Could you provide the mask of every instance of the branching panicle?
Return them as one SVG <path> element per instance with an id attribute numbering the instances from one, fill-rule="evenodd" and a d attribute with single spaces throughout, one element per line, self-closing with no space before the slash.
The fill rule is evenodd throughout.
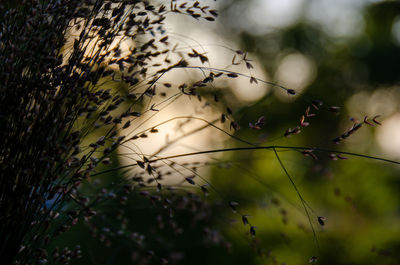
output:
<path id="1" fill-rule="evenodd" d="M 360 154 L 322 148 L 275 145 L 264 146 L 238 136 L 242 126 L 235 119 L 235 109 L 225 106 L 223 97 L 213 84 L 220 78 L 245 78 L 251 84 L 262 83 L 285 91 L 290 98 L 298 95 L 294 89 L 254 77 L 250 72 L 254 67 L 246 52 L 233 50 L 232 66 L 244 64 L 249 74 L 212 67 L 206 53 L 192 47 L 186 52 L 179 51 L 163 26 L 168 15 L 183 15 L 205 22 L 214 20 L 219 16 L 216 10 L 198 1 L 170 1 L 170 5 L 157 2 L 130 0 L 50 0 L 10 1 L 0 4 L 0 134 L 0 256 L 1 264 L 68 264 L 69 260 L 82 257 L 81 248 L 49 248 L 52 241 L 78 224 L 84 223 L 95 238 L 109 247 L 119 238 L 129 240 L 137 251 L 135 258 L 138 264 L 146 264 L 156 259 L 163 264 L 180 261 L 179 255 L 165 256 L 149 246 L 152 241 L 163 242 L 169 237 L 183 234 L 183 226 L 176 217 L 189 211 L 191 224 L 204 225 L 204 244 L 223 246 L 229 249 L 230 245 L 219 232 L 206 226 L 215 205 L 205 199 L 212 191 L 219 195 L 241 220 L 257 252 L 263 253 L 256 238 L 257 228 L 248 215 L 241 212 L 238 202 L 226 198 L 197 170 L 202 166 L 209 166 L 208 162 L 182 163 L 178 158 L 224 152 L 251 150 L 272 150 L 279 164 L 295 189 L 310 223 L 315 240 L 316 236 L 310 215 L 315 213 L 301 194 L 278 154 L 278 150 L 292 150 L 317 160 L 320 154 L 327 154 L 332 160 L 347 159 L 341 155 L 356 156 L 394 163 L 398 162 Z M 179 141 L 207 128 L 220 132 L 246 147 L 205 150 L 167 156 L 159 155 Z M 206 119 L 193 115 L 173 116 L 159 123 L 147 125 L 150 120 L 182 97 L 192 99 L 219 110 L 218 118 Z M 139 201 L 150 208 L 156 209 L 156 228 L 145 231 L 133 231 L 128 215 L 130 208 L 126 207 L 131 200 Z M 152 155 L 142 151 L 136 143 L 161 132 L 163 125 L 178 121 L 182 133 L 178 138 L 166 140 Z M 281 136 L 294 136 L 310 125 L 310 120 L 323 104 L 314 100 L 306 106 L 298 125 L 283 132 Z M 198 80 L 167 82 L 161 79 L 172 72 L 183 70 L 199 72 Z M 376 117 L 353 123 L 351 128 L 332 141 L 340 143 L 365 125 L 381 125 Z M 266 116 L 260 116 L 248 126 L 256 132 L 269 125 Z M 118 225 L 108 226 L 105 212 L 101 211 L 103 204 L 117 212 L 113 217 Z M 202 125 L 187 132 L 183 130 L 186 123 L 200 121 Z M 133 163 L 115 166 L 118 155 L 130 159 Z M 130 153 L 115 154 L 121 146 Z M 340 108 L 331 106 L 328 110 L 337 114 Z M 325 218 L 318 215 L 317 220 L 323 227 Z M 151 240 L 146 239 L 145 232 L 151 233 Z M 118 171 L 118 176 L 103 177 Z M 176 175 L 175 180 L 166 180 L 172 174 Z M 118 177 L 127 171 L 128 178 Z"/>

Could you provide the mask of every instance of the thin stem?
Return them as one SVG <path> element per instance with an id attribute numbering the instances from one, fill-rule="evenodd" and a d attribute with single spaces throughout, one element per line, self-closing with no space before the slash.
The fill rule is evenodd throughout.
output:
<path id="1" fill-rule="evenodd" d="M 293 179 L 287 170 L 279 156 L 275 148 L 273 148 L 273 150 L 278 161 L 281 167 L 290 181 L 298 196 L 299 197 L 303 207 L 308 219 L 310 226 L 312 230 L 313 235 L 317 248 L 319 248 L 318 245 L 318 241 L 317 237 L 316 232 L 312 223 L 310 215 L 306 205 L 306 202 L 302 196 L 295 183 Z"/>
<path id="2" fill-rule="evenodd" d="M 286 149 L 298 151 L 301 150 L 310 150 L 323 152 L 330 153 L 335 153 L 348 155 L 365 158 L 386 162 L 396 164 L 400 164 L 400 162 L 383 158 L 377 157 L 361 154 L 349 152 L 330 149 L 318 148 L 312 147 L 290 146 L 283 146 L 273 145 L 271 146 L 261 146 L 241 147 L 207 150 L 195 152 L 181 154 L 164 157 L 156 158 L 149 161 L 151 163 L 163 160 L 176 158 L 207 154 L 216 153 L 237 151 L 256 150 L 263 150 Z M 133 164 L 125 165 L 93 174 L 91 175 L 94 176 L 104 174 L 110 172 L 121 169 L 130 167 L 138 165 L 135 163 Z"/>

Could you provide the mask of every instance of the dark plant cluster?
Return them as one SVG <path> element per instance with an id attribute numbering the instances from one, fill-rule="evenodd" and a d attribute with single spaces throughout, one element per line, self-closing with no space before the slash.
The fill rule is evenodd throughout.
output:
<path id="1" fill-rule="evenodd" d="M 191 85 L 182 83 L 175 94 L 169 97 L 161 90 L 172 90 L 171 85 L 165 82 L 161 88 L 156 87 L 161 76 L 170 70 L 188 66 L 183 54 L 177 59 L 168 59 L 175 53 L 163 28 L 163 22 L 168 13 L 176 13 L 210 21 L 218 15 L 217 11 L 196 2 L 177 5 L 173 0 L 170 6 L 144 1 L 9 1 L 1 4 L 0 58 L 3 62 L 1 66 L 0 133 L 3 140 L 0 147 L 1 181 L 1 252 L 2 264 L 31 264 L 60 263 L 67 264 L 69 260 L 82 256 L 78 245 L 75 249 L 54 249 L 49 254 L 46 247 L 53 239 L 68 230 L 82 219 L 92 228 L 93 235 L 97 236 L 94 220 L 97 214 L 95 207 L 106 199 L 115 199 L 123 204 L 134 186 L 140 187 L 140 194 L 167 211 L 172 218 L 175 208 L 191 208 L 195 214 L 193 219 L 203 219 L 207 212 L 196 210 L 204 207 L 198 196 L 190 192 L 175 196 L 164 195 L 162 181 L 165 176 L 172 173 L 160 171 L 144 154 L 135 164 L 143 171 L 123 183 L 114 185 L 111 192 L 103 187 L 97 192 L 85 194 L 88 185 L 96 185 L 95 173 L 98 166 L 111 164 L 110 157 L 119 145 L 157 133 L 157 128 L 151 127 L 135 135 L 124 136 L 128 128 L 137 125 L 140 117 L 149 112 L 158 112 L 162 104 L 182 95 L 202 97 L 196 90 L 219 75 L 211 72 L 207 78 Z M 120 216 L 121 228 L 115 233 L 127 235 L 140 246 L 143 239 L 141 234 L 125 232 L 126 220 Z M 208 62 L 207 56 L 194 51 L 186 57 L 199 58 L 201 63 Z M 107 228 L 98 238 L 108 244 L 107 235 L 112 234 Z M 152 98 L 158 94 L 165 98 L 161 103 L 153 103 Z M 132 45 L 126 52 L 120 46 L 125 41 Z M 194 186 L 193 175 L 182 178 Z M 170 225 L 179 233 L 179 226 L 171 220 Z M 99 135 L 96 140 L 91 140 L 91 135 Z M 157 255 L 148 250 L 147 256 Z"/>
<path id="2" fill-rule="evenodd" d="M 77 224 L 85 224 L 93 237 L 108 246 L 119 240 L 129 240 L 135 250 L 132 259 L 138 264 L 178 264 L 183 256 L 169 239 L 185 233 L 179 219 L 203 228 L 202 243 L 230 248 L 230 243 L 225 240 L 218 231 L 207 225 L 215 205 L 204 199 L 211 191 L 218 192 L 197 170 L 210 164 L 199 162 L 177 163 L 174 158 L 233 151 L 269 149 L 273 151 L 282 168 L 292 183 L 308 216 L 311 209 L 299 192 L 279 156 L 277 150 L 290 149 L 317 159 L 316 153 L 331 153 L 330 159 L 345 159 L 342 152 L 313 148 L 278 146 L 263 146 L 241 139 L 233 134 L 241 128 L 233 117 L 233 111 L 222 102 L 219 91 L 214 87 L 214 80 L 222 78 L 249 78 L 249 84 L 263 82 L 285 90 L 289 96 L 294 96 L 296 91 L 245 74 L 211 67 L 207 55 L 191 48 L 189 52 L 178 50 L 163 25 L 168 15 L 181 15 L 204 21 L 214 21 L 218 14 L 213 8 L 196 1 L 182 2 L 170 1 L 168 5 L 137 0 L 85 1 L 36 0 L 32 1 L 6 1 L 0 5 L 0 93 L 0 165 L 1 169 L 0 202 L 0 255 L 2 264 L 65 264 L 82 256 L 81 247 L 49 247 L 54 240 Z M 145 139 L 159 132 L 159 126 L 177 119 L 202 121 L 205 125 L 187 134 L 191 134 L 208 127 L 218 130 L 248 147 L 202 151 L 165 157 L 158 155 L 174 141 L 169 141 L 154 154 L 147 154 L 132 148 L 132 164 L 112 166 L 118 158 L 116 152 L 119 147 Z M 152 124 L 145 129 L 138 128 L 180 97 L 188 97 L 220 110 L 219 118 L 211 121 L 194 116 L 174 117 L 160 124 Z M 129 206 L 137 202 L 146 206 L 142 214 L 154 214 L 155 224 L 149 232 L 136 227 L 127 216 L 133 216 Z M 297 126 L 282 132 L 282 138 L 300 133 L 323 104 L 319 101 L 310 101 Z M 173 83 L 159 81 L 165 74 L 177 70 L 200 71 L 203 75 L 199 80 Z M 239 217 L 249 233 L 251 243 L 262 254 L 255 237 L 257 227 L 250 222 L 249 215 L 240 212 L 239 203 L 234 201 L 224 201 Z M 376 117 L 369 121 L 366 116 L 363 122 L 355 121 L 351 128 L 333 141 L 337 144 L 352 134 L 364 124 L 370 125 L 379 124 Z M 232 65 L 245 64 L 248 70 L 254 68 L 244 51 L 234 51 Z M 248 124 L 251 129 L 260 130 L 266 121 L 263 115 L 253 124 Z M 170 175 L 177 175 L 180 179 L 176 185 L 166 181 Z M 316 215 L 315 219 L 322 227 L 326 218 Z M 332 112 L 338 112 L 338 107 L 325 107 Z M 216 126 L 217 122 L 226 125 L 226 130 Z M 104 207 L 113 211 L 103 213 Z"/>

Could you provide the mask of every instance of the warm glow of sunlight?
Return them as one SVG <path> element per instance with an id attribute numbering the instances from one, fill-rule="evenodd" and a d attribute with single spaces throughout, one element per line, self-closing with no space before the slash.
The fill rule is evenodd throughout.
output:
<path id="1" fill-rule="evenodd" d="M 388 153 L 391 157 L 400 158 L 400 113 L 396 113 L 396 114 L 391 116 L 387 118 L 382 121 L 383 126 L 378 128 L 377 139 L 378 143 L 385 153 Z"/>
<path id="2" fill-rule="evenodd" d="M 297 94 L 302 92 L 316 77 L 316 71 L 315 63 L 309 58 L 302 54 L 298 53 L 291 53 L 283 57 L 280 62 L 277 70 L 275 74 L 275 79 L 277 83 L 284 86 L 295 90 Z M 293 100 L 295 97 L 288 97 L 287 92 L 281 89 L 276 89 L 275 91 L 277 96 L 283 100 Z"/>

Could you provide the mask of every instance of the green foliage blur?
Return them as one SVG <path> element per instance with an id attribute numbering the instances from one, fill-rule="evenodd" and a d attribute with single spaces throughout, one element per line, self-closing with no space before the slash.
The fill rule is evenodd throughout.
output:
<path id="1" fill-rule="evenodd" d="M 309 221 L 299 198 L 272 151 L 235 152 L 229 154 L 229 160 L 233 161 L 231 169 L 215 170 L 212 175 L 212 182 L 231 200 L 241 202 L 242 213 L 252 215 L 252 224 L 258 227 L 257 236 L 265 250 L 265 256 L 261 258 L 248 252 L 245 264 L 307 264 L 312 256 L 318 257 L 318 264 L 398 264 L 400 257 L 400 227 L 399 166 L 375 161 L 347 156 L 347 160 L 334 161 L 328 158 L 329 153 L 315 153 L 317 160 L 289 150 L 278 153 L 303 197 L 313 210 L 308 210 L 317 236 L 312 233 Z M 376 142 L 377 128 L 365 126 L 345 141 L 337 145 L 331 141 L 352 125 L 350 117 L 361 120 L 367 115 L 384 115 L 383 120 L 399 112 L 399 70 L 400 52 L 399 33 L 400 3 L 396 1 L 377 1 L 373 3 L 365 3 L 355 13 L 362 23 L 345 36 L 331 33 L 322 23 L 310 21 L 307 10 L 319 1 L 302 1 L 303 5 L 298 20 L 288 25 L 261 33 L 256 29 L 257 25 L 244 25 L 239 34 L 234 27 L 230 32 L 238 34 L 242 49 L 261 62 L 266 72 L 275 78 L 281 59 L 290 54 L 300 54 L 310 59 L 315 66 L 315 77 L 304 89 L 295 101 L 286 102 L 276 93 L 270 93 L 250 106 L 242 108 L 238 114 L 239 123 L 243 128 L 239 135 L 247 139 L 267 133 L 266 145 L 306 146 L 340 150 L 393 158 L 391 154 L 379 148 Z M 311 125 L 304 128 L 303 133 L 287 138 L 280 138 L 287 128 L 295 126 L 312 99 L 319 99 L 329 106 L 335 105 L 340 107 L 340 114 L 324 113 L 311 108 L 317 115 L 309 119 Z M 240 18 L 239 14 L 245 4 L 241 1 L 229 1 L 224 12 L 227 26 L 231 20 Z M 243 235 L 248 232 L 239 219 L 234 229 L 227 229 L 227 233 L 234 239 L 236 245 L 243 245 Z M 394 92 L 374 101 L 363 102 L 353 95 L 371 95 L 389 90 Z M 370 109 L 381 110 L 378 105 L 390 105 L 391 94 L 395 103 L 391 113 L 370 113 Z M 265 116 L 265 126 L 260 130 L 251 129 L 246 124 L 257 120 L 261 116 Z M 329 9 L 342 2 L 323 1 L 327 9 L 318 10 L 321 16 L 329 17 Z M 323 227 L 318 222 L 318 216 L 326 217 Z M 240 246 L 238 251 L 243 259 L 245 246 Z M 240 264 L 231 260 L 224 264 Z M 265 13 L 265 19 L 271 15 L 282 15 Z M 279 83 L 279 78 L 272 81 Z"/>

